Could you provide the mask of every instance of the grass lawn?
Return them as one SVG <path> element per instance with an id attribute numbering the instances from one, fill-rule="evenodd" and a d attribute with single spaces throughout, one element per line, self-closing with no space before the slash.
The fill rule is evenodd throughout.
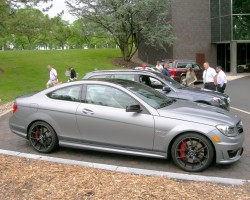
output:
<path id="1" fill-rule="evenodd" d="M 59 77 L 59 81 L 65 82 L 69 79 L 64 75 L 69 65 L 73 67 L 79 75 L 80 80 L 86 72 L 93 71 L 95 68 L 100 69 L 112 69 L 119 68 L 111 62 L 116 58 L 122 57 L 119 49 L 88 49 L 86 50 L 61 50 L 39 51 L 0 51 L 0 97 L 1 101 L 0 104 L 3 104 L 12 100 L 17 96 L 22 94 L 45 89 L 45 85 L 49 78 L 49 72 L 47 67 L 50 63 L 57 70 Z"/>

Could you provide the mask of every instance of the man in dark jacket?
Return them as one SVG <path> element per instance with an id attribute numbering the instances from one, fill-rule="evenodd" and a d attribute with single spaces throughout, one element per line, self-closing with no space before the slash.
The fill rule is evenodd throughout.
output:
<path id="1" fill-rule="evenodd" d="M 162 69 L 162 74 L 164 74 L 166 76 L 170 77 L 170 74 L 168 69 L 169 67 L 169 63 L 165 63 L 164 66 L 163 71 Z"/>
<path id="2" fill-rule="evenodd" d="M 77 80 L 77 75 L 75 70 L 74 70 L 70 65 L 68 69 L 70 70 L 70 79 L 67 81 L 70 82 Z"/>

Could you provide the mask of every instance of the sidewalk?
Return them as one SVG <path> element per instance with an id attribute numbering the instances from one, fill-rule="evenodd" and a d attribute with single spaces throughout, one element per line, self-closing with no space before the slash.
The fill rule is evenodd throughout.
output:
<path id="1" fill-rule="evenodd" d="M 238 73 L 236 74 L 226 73 L 227 79 L 229 81 L 241 78 L 248 76 L 250 76 L 250 73 Z"/>

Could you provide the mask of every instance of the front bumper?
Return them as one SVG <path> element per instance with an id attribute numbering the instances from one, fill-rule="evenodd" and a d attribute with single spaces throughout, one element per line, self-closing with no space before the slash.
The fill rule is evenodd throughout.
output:
<path id="1" fill-rule="evenodd" d="M 244 150 L 243 147 L 244 136 L 245 137 L 243 132 L 238 135 L 239 136 L 233 137 L 229 137 L 225 136 L 219 132 L 216 134 L 220 139 L 221 140 L 219 143 L 215 143 L 214 141 L 214 145 L 216 153 L 216 163 L 221 164 L 229 164 L 235 162 L 240 159 L 241 156 Z M 215 135 L 214 132 L 213 135 Z"/>

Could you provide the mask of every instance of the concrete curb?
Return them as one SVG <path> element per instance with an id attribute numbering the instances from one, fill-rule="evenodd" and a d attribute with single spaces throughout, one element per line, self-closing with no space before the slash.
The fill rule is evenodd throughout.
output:
<path id="1" fill-rule="evenodd" d="M 250 180 L 234 179 L 229 178 L 211 177 L 197 175 L 193 175 L 177 173 L 165 172 L 152 170 L 148 170 L 135 168 L 123 167 L 112 165 L 101 164 L 97 163 L 93 163 L 81 161 L 72 160 L 46 156 L 31 154 L 23 153 L 19 152 L 0 149 L 0 154 L 8 155 L 10 156 L 14 156 L 31 159 L 36 159 L 36 160 L 52 162 L 71 165 L 75 165 L 95 168 L 97 169 L 114 171 L 118 172 L 134 174 L 140 175 L 159 176 L 168 178 L 181 180 L 196 181 L 206 182 L 217 183 L 235 185 L 242 185 L 245 183 L 250 183 Z"/>
<path id="2" fill-rule="evenodd" d="M 1 114 L 0 115 L 0 120 L 3 119 L 4 119 L 10 115 L 11 115 L 12 111 L 12 109 L 10 109 L 6 111 Z"/>

